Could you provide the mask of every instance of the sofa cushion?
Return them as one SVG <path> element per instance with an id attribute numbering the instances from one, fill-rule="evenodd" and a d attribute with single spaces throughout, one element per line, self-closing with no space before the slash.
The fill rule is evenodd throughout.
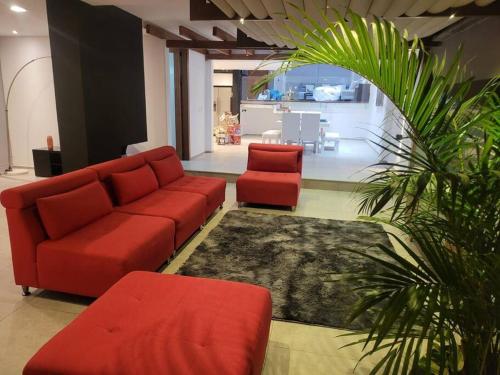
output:
<path id="1" fill-rule="evenodd" d="M 150 163 L 157 177 L 160 186 L 164 186 L 184 176 L 184 171 L 181 163 L 176 154 L 170 156 L 160 160 L 155 161 L 151 161 Z"/>
<path id="2" fill-rule="evenodd" d="M 249 150 L 248 166 L 248 170 L 273 172 L 290 173 L 297 173 L 297 165 L 298 155 L 296 151 L 287 152 L 273 151 Z"/>
<path id="3" fill-rule="evenodd" d="M 247 171 L 237 179 L 237 201 L 241 202 L 289 206 L 296 206 L 300 192 L 301 180 L 301 175 L 298 173 L 277 173 L 269 172 Z"/>
<path id="4" fill-rule="evenodd" d="M 175 247 L 178 248 L 204 223 L 205 217 L 206 197 L 200 194 L 177 191 L 169 191 L 160 189 L 138 200 L 122 206 L 115 207 L 116 211 L 138 215 L 144 215 L 164 217 L 169 218 L 175 221 Z"/>
<path id="5" fill-rule="evenodd" d="M 145 196 L 153 192 L 159 188 L 158 182 L 153 171 L 149 165 L 145 165 L 141 167 L 131 171 L 111 174 L 112 183 L 119 204 L 122 205 L 129 203 Z"/>
<path id="6" fill-rule="evenodd" d="M 95 297 L 100 295 L 127 273 L 136 270 L 146 270 L 153 271 L 157 269 L 170 257 L 174 249 L 174 222 L 166 218 L 132 215 L 117 212 L 113 212 L 59 240 L 47 240 L 37 246 L 37 262 L 40 287 L 48 289 Z"/>
<path id="7" fill-rule="evenodd" d="M 142 374 L 188 375 L 192 374 L 215 375 L 261 375 L 271 322 L 271 299 L 269 291 L 259 286 L 226 281 L 142 272 L 133 272 L 122 279 L 40 349 L 26 365 L 23 375 L 60 374 L 119 374 L 123 375 Z"/>
<path id="8" fill-rule="evenodd" d="M 224 202 L 225 198 L 226 180 L 221 178 L 198 176 L 184 176 L 165 186 L 161 189 L 173 191 L 182 191 L 202 194 L 206 197 L 207 203 L 205 211 L 205 215 L 207 218 Z"/>
<path id="9" fill-rule="evenodd" d="M 48 234 L 51 239 L 58 239 L 108 214 L 112 211 L 112 204 L 104 188 L 97 180 L 88 184 L 68 192 L 63 193 L 37 199 L 37 207 L 44 226 Z"/>

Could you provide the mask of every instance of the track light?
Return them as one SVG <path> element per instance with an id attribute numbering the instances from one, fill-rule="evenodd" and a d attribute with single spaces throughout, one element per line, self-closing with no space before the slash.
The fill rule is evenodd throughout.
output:
<path id="1" fill-rule="evenodd" d="M 244 24 L 245 23 L 245 19 L 243 17 L 241 18 L 240 18 L 239 22 L 240 20 L 240 24 Z"/>
<path id="2" fill-rule="evenodd" d="M 16 5 L 11 5 L 10 8 L 11 11 L 18 13 L 23 13 L 27 11 L 26 9 L 20 6 Z"/>

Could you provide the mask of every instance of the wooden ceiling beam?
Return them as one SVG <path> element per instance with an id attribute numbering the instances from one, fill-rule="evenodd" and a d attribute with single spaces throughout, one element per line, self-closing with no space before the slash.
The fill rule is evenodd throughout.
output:
<path id="1" fill-rule="evenodd" d="M 269 55 L 263 54 L 255 54 L 251 55 L 241 54 L 233 54 L 229 55 L 209 53 L 204 57 L 208 60 L 283 60 L 287 59 L 290 55 L 285 53 L 278 53 Z"/>
<path id="2" fill-rule="evenodd" d="M 238 39 L 237 38 L 224 30 L 216 26 L 213 27 L 213 33 L 212 31 L 213 36 L 218 38 L 224 41 L 235 41 Z"/>
<path id="3" fill-rule="evenodd" d="M 209 41 L 210 39 L 184 26 L 179 26 L 179 34 L 184 37 L 190 39 L 194 41 Z"/>
<path id="4" fill-rule="evenodd" d="M 184 40 L 167 40 L 167 46 L 171 48 L 197 48 L 218 49 L 222 49 L 226 50 L 233 49 L 272 49 L 287 50 L 287 48 L 274 46 L 270 46 L 263 43 L 256 45 L 251 44 L 247 45 L 239 42 L 240 41 L 206 41 Z"/>
<path id="5" fill-rule="evenodd" d="M 170 40 L 185 40 L 185 39 L 178 35 L 162 28 L 153 24 L 146 24 L 145 26 L 146 32 L 151 35 L 152 35 L 161 39 Z"/>

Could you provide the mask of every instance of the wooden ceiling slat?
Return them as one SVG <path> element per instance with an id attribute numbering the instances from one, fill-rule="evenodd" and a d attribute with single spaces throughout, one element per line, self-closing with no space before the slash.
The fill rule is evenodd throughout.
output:
<path id="1" fill-rule="evenodd" d="M 232 18 L 234 17 L 236 13 L 235 12 L 233 8 L 228 3 L 226 0 L 212 0 L 212 3 L 218 7 L 227 17 Z"/>
<path id="2" fill-rule="evenodd" d="M 434 2 L 434 4 L 427 10 L 431 13 L 439 13 L 444 11 L 451 7 L 455 0 L 438 0 Z"/>
<path id="3" fill-rule="evenodd" d="M 261 0 L 243 0 L 244 3 L 253 15 L 258 19 L 264 19 L 269 16 L 266 9 L 262 3 Z"/>
<path id="4" fill-rule="evenodd" d="M 390 19 L 401 16 L 403 14 L 412 6 L 415 0 L 393 0 L 390 7 L 388 9 L 385 13 L 384 16 L 385 18 Z"/>
<path id="5" fill-rule="evenodd" d="M 262 0 L 262 2 L 268 13 L 271 18 L 275 19 L 282 19 L 286 17 L 286 12 L 282 0 Z"/>

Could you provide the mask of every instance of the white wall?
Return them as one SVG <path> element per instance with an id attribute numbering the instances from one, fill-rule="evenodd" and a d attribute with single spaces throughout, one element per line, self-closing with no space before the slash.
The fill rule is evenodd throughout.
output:
<path id="1" fill-rule="evenodd" d="M 26 67 L 17 78 L 12 89 L 9 101 L 9 125 L 12 148 L 13 166 L 33 167 L 32 148 L 46 147 L 46 139 L 49 134 L 53 137 L 55 146 L 59 145 L 59 135 L 58 130 L 51 58 L 47 58 L 35 62 Z M 51 55 L 49 37 L 0 37 L 0 62 L 5 100 L 9 86 L 18 70 L 26 63 L 35 58 Z"/>
<path id="2" fill-rule="evenodd" d="M 0 175 L 7 169 L 8 165 L 8 152 L 7 143 L 6 122 L 5 115 L 3 110 L 5 105 L 4 96 L 3 86 L 2 82 L 1 65 L 0 66 L 0 106 L 1 110 L 0 115 Z"/>
<path id="3" fill-rule="evenodd" d="M 213 86 L 232 86 L 233 84 L 233 74 L 231 73 L 214 73 L 213 76 Z"/>
<path id="4" fill-rule="evenodd" d="M 147 129 L 147 133 L 148 141 L 141 143 L 129 146 L 126 153 L 131 154 L 166 145 L 168 142 L 167 107 L 169 98 L 169 94 L 167 89 L 168 83 L 168 63 L 167 59 L 165 41 L 143 32 L 144 73 L 145 77 L 146 111 Z"/>
<path id="5" fill-rule="evenodd" d="M 211 138 L 212 118 L 212 75 L 213 67 L 211 61 L 206 61 L 205 56 L 197 52 L 189 50 L 189 86 L 189 113 L 190 145 L 190 157 L 194 157 L 207 151 L 211 151 L 211 146 L 210 142 Z"/>
<path id="6" fill-rule="evenodd" d="M 275 70 L 281 67 L 282 61 L 268 60 L 213 60 L 213 70 L 254 70 L 258 68 L 258 70 Z"/>

